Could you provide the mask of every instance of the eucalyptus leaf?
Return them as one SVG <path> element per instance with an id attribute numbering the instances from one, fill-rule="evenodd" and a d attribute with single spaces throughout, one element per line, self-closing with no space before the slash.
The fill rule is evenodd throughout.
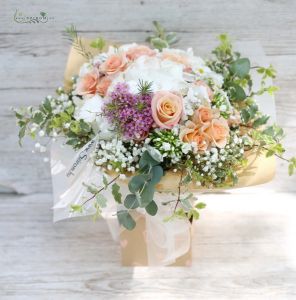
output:
<path id="1" fill-rule="evenodd" d="M 243 88 L 237 84 L 233 83 L 232 83 L 230 87 L 230 96 L 233 101 L 242 101 L 246 99 L 246 94 Z"/>
<path id="2" fill-rule="evenodd" d="M 97 194 L 95 198 L 96 198 L 96 201 L 99 206 L 99 207 L 104 208 L 107 206 L 107 198 L 103 195 L 99 193 L 100 194 Z"/>
<path id="3" fill-rule="evenodd" d="M 129 209 L 134 209 L 138 208 L 140 204 L 139 205 L 138 197 L 134 194 L 128 194 L 125 199 L 124 202 L 124 206 Z"/>
<path id="4" fill-rule="evenodd" d="M 230 70 L 232 73 L 232 74 L 236 75 L 240 78 L 244 78 L 249 74 L 250 68 L 250 62 L 248 58 L 240 58 L 230 64 Z"/>
<path id="5" fill-rule="evenodd" d="M 143 169 L 148 167 L 149 168 L 159 164 L 159 162 L 152 158 L 152 157 L 149 153 L 148 151 L 145 151 L 142 155 L 140 159 L 139 164 L 140 169 Z"/>
<path id="6" fill-rule="evenodd" d="M 112 194 L 116 202 L 120 204 L 122 203 L 122 194 L 120 192 L 120 187 L 116 182 L 114 183 L 113 184 L 111 190 L 112 188 Z"/>
<path id="7" fill-rule="evenodd" d="M 151 172 L 152 176 L 150 183 L 155 185 L 160 181 L 164 174 L 163 169 L 160 165 L 158 165 L 153 167 L 152 168 Z"/>
<path id="8" fill-rule="evenodd" d="M 146 185 L 141 194 L 141 207 L 145 207 L 153 200 L 155 189 L 153 184 L 150 183 Z"/>
<path id="9" fill-rule="evenodd" d="M 127 210 L 121 210 L 117 212 L 117 217 L 120 225 L 121 225 L 127 229 L 127 230 L 131 230 L 135 228 L 136 224 L 136 223 L 132 217 Z"/>
<path id="10" fill-rule="evenodd" d="M 141 175 L 137 175 L 131 178 L 131 179 L 128 184 L 129 189 L 131 193 L 134 193 L 140 191 L 144 186 L 147 180 L 147 176 L 142 174 Z"/>
<path id="11" fill-rule="evenodd" d="M 156 201 L 151 201 L 145 208 L 146 211 L 149 215 L 154 216 L 155 216 L 158 210 L 158 207 L 156 203 L 154 202 Z"/>

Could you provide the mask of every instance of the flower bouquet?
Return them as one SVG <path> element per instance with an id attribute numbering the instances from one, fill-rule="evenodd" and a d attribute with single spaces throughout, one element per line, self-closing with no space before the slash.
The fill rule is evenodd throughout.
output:
<path id="1" fill-rule="evenodd" d="M 122 235 L 121 243 L 129 262 L 137 264 L 133 256 L 137 251 L 127 247 L 127 243 L 133 244 L 129 231 L 145 233 L 141 246 L 136 242 L 137 249 L 144 249 L 147 257 L 144 264 L 167 265 L 188 254 L 190 249 L 190 230 L 192 221 L 198 219 L 205 204 L 197 200 L 196 191 L 204 189 L 219 189 L 263 183 L 271 179 L 274 171 L 273 157 L 277 156 L 288 161 L 290 175 L 295 171 L 296 158 L 287 159 L 282 156 L 285 150 L 281 143 L 284 133 L 281 127 L 269 123 L 269 116 L 262 112 L 256 101 L 264 93 L 273 94 L 277 88 L 267 83 L 276 76 L 273 67 L 252 66 L 249 59 L 234 51 L 228 37 L 224 35 L 219 36 L 220 44 L 214 49 L 212 58 L 206 60 L 194 55 L 192 49 L 185 50 L 169 48 L 178 41 L 175 33 L 167 33 L 159 23 L 155 22 L 155 34 L 146 39 L 153 47 L 135 44 L 108 45 L 102 37 L 88 42 L 80 38 L 73 25 L 65 30 L 73 45 L 66 70 L 65 87 L 58 88 L 55 96 L 47 96 L 38 108 L 27 108 L 14 110 L 18 121 L 20 143 L 25 134 L 35 138 L 46 136 L 53 140 L 51 158 L 55 200 L 54 208 L 56 220 L 70 217 L 90 215 L 103 217 L 107 220 L 114 238 Z M 260 76 L 260 87 L 255 90 L 252 72 Z M 47 147 L 39 140 L 35 145 L 36 151 L 45 152 Z"/>

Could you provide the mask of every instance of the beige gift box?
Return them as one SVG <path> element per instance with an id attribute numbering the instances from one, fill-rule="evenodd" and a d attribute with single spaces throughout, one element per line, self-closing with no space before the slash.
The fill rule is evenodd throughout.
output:
<path id="1" fill-rule="evenodd" d="M 147 251 L 145 236 L 145 217 L 140 215 L 137 218 L 137 225 L 133 231 L 123 230 L 120 235 L 122 266 L 145 266 L 148 264 Z M 266 158 L 264 154 L 259 154 L 254 151 L 245 153 L 248 161 L 247 166 L 243 169 L 239 171 L 239 178 L 238 183 L 235 188 L 257 185 L 265 183 L 273 179 L 275 172 L 275 158 L 273 157 Z M 72 47 L 69 54 L 64 79 L 65 88 L 68 89 L 71 87 L 71 80 L 72 76 L 77 75 L 82 64 L 86 62 L 86 59 L 82 56 Z M 178 182 L 180 175 L 172 172 L 167 172 L 160 182 L 157 186 L 157 190 L 163 192 L 173 192 L 177 190 L 176 182 Z M 186 266 L 190 265 L 191 259 L 191 247 L 190 250 L 184 255 L 177 259 L 173 266 Z M 193 182 L 187 187 L 192 191 L 203 191 L 206 189 L 197 187 Z M 96 54 L 96 49 L 88 48 L 89 40 L 84 40 L 85 48 L 94 54 Z M 210 191 L 215 191 L 219 189 L 214 189 Z"/>

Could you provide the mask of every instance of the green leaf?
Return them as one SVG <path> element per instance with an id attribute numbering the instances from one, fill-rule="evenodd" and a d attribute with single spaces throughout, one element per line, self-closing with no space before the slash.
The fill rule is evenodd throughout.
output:
<path id="1" fill-rule="evenodd" d="M 159 36 L 163 36 L 165 31 L 164 27 L 157 21 L 154 21 L 152 22 L 155 28 L 156 32 Z"/>
<path id="2" fill-rule="evenodd" d="M 153 147 L 149 146 L 147 149 L 148 152 L 152 159 L 159 163 L 163 161 L 163 159 L 162 154 L 158 151 L 160 150 L 158 150 Z"/>
<path id="3" fill-rule="evenodd" d="M 194 220 L 198 220 L 200 215 L 198 211 L 195 209 L 193 209 L 188 212 L 188 217 L 189 219 L 193 218 Z"/>
<path id="4" fill-rule="evenodd" d="M 92 194 L 97 194 L 99 191 L 97 187 L 93 185 L 89 185 L 85 183 L 82 183 L 84 187 L 85 186 L 87 188 L 87 192 L 91 193 Z"/>
<path id="5" fill-rule="evenodd" d="M 145 151 L 142 155 L 140 159 L 139 164 L 140 169 L 142 169 L 146 167 L 148 167 L 150 168 L 154 166 L 159 164 L 159 162 L 152 158 L 152 157 L 149 153 L 148 151 Z"/>
<path id="6" fill-rule="evenodd" d="M 83 208 L 82 205 L 74 204 L 72 204 L 71 207 L 72 212 L 76 212 L 81 213 L 83 212 Z"/>
<path id="7" fill-rule="evenodd" d="M 141 207 L 146 207 L 152 200 L 153 202 L 154 192 L 155 192 L 154 185 L 150 183 L 148 184 L 146 184 L 145 188 L 144 188 L 142 193 L 141 194 Z"/>
<path id="8" fill-rule="evenodd" d="M 135 228 L 136 224 L 136 223 L 132 217 L 127 210 L 121 210 L 117 212 L 117 217 L 120 225 L 121 225 L 127 229 L 127 230 L 131 230 Z"/>
<path id="9" fill-rule="evenodd" d="M 192 205 L 190 201 L 189 200 L 192 196 L 192 194 L 190 194 L 190 195 L 182 199 L 182 197 L 180 200 L 185 209 L 190 209 L 188 210 L 192 209 Z"/>
<path id="10" fill-rule="evenodd" d="M 108 185 L 108 181 L 106 176 L 104 174 L 103 176 L 103 180 L 104 188 L 107 189 Z"/>
<path id="11" fill-rule="evenodd" d="M 33 117 L 32 120 L 33 123 L 39 124 L 43 122 L 45 118 L 45 115 L 41 112 L 36 112 Z"/>
<path id="12" fill-rule="evenodd" d="M 186 185 L 190 183 L 192 181 L 192 177 L 190 173 L 187 173 L 185 177 L 184 177 L 182 181 L 182 185 Z"/>
<path id="13" fill-rule="evenodd" d="M 289 176 L 292 176 L 294 173 L 294 168 L 293 164 L 289 164 L 288 168 Z"/>
<path id="14" fill-rule="evenodd" d="M 120 192 L 120 186 L 116 183 L 115 182 L 112 186 L 112 194 L 116 202 L 120 204 L 122 203 L 122 194 Z"/>
<path id="15" fill-rule="evenodd" d="M 98 205 L 102 208 L 105 208 L 107 205 L 107 198 L 101 194 L 100 193 L 96 195 L 96 201 Z"/>
<path id="16" fill-rule="evenodd" d="M 106 40 L 105 42 L 104 38 L 100 37 L 96 39 L 92 41 L 91 41 L 90 45 L 91 47 L 99 50 L 102 51 L 106 44 Z"/>
<path id="17" fill-rule="evenodd" d="M 157 203 L 156 205 L 155 201 L 151 201 L 145 208 L 146 211 L 149 215 L 154 216 L 155 216 L 158 210 Z"/>
<path id="18" fill-rule="evenodd" d="M 231 63 L 229 68 L 232 74 L 236 75 L 240 78 L 244 78 L 249 74 L 250 68 L 250 62 L 248 58 L 240 58 L 238 59 L 232 63 Z"/>
<path id="19" fill-rule="evenodd" d="M 243 88 L 237 84 L 236 83 L 232 83 L 230 87 L 230 96 L 233 101 L 242 101 L 246 99 L 246 94 Z"/>
<path id="20" fill-rule="evenodd" d="M 49 113 L 53 112 L 52 111 L 51 103 L 49 99 L 46 98 L 44 101 L 42 106 L 45 111 Z"/>
<path id="21" fill-rule="evenodd" d="M 169 45 L 167 41 L 162 39 L 158 37 L 154 37 L 153 39 L 152 37 L 150 41 L 152 45 L 155 49 L 161 50 L 160 51 L 165 48 L 169 48 Z"/>
<path id="22" fill-rule="evenodd" d="M 129 209 L 134 209 L 138 208 L 140 204 L 136 195 L 134 194 L 128 194 L 125 199 L 124 202 L 124 206 Z"/>
<path id="23" fill-rule="evenodd" d="M 159 165 L 152 167 L 151 174 L 152 176 L 151 180 L 151 184 L 157 185 L 156 184 L 160 181 L 164 174 L 162 167 Z"/>
<path id="24" fill-rule="evenodd" d="M 22 140 L 25 135 L 26 130 L 26 126 L 24 126 L 20 128 L 18 136 L 19 138 L 19 145 L 22 146 Z"/>
<path id="25" fill-rule="evenodd" d="M 178 41 L 177 34 L 174 32 L 169 32 L 171 33 L 167 33 L 166 38 L 165 38 L 167 42 L 170 46 L 176 44 Z"/>
<path id="26" fill-rule="evenodd" d="M 263 116 L 262 116 L 257 119 L 253 122 L 253 128 L 258 128 L 258 127 L 263 125 L 266 124 L 270 117 L 270 116 L 265 115 Z"/>
<path id="27" fill-rule="evenodd" d="M 131 179 L 128 184 L 129 190 L 132 194 L 133 193 L 140 191 L 144 186 L 146 182 L 148 177 L 146 176 L 148 175 L 137 175 L 131 178 Z"/>
<path id="28" fill-rule="evenodd" d="M 198 209 L 204 209 L 206 206 L 206 204 L 201 202 L 198 203 L 194 206 Z"/>

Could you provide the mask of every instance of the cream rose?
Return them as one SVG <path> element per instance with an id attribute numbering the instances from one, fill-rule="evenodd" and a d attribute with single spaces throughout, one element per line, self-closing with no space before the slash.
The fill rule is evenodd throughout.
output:
<path id="1" fill-rule="evenodd" d="M 215 110 L 205 106 L 201 106 L 194 112 L 192 120 L 195 124 L 202 125 L 213 120 L 214 118 L 218 118 L 219 116 L 219 111 L 217 110 Z"/>
<path id="2" fill-rule="evenodd" d="M 222 117 L 218 119 L 213 119 L 212 121 L 207 123 L 200 128 L 200 132 L 204 134 L 214 145 L 220 148 L 224 148 L 226 146 L 228 137 L 229 137 L 229 127 L 227 121 L 223 118 Z"/>
<path id="3" fill-rule="evenodd" d="M 181 117 L 183 109 L 183 100 L 181 95 L 172 92 L 164 91 L 159 91 L 154 94 L 151 104 L 152 115 L 155 122 L 160 128 L 164 128 L 169 129 L 178 123 Z"/>
<path id="4" fill-rule="evenodd" d="M 181 54 L 177 53 L 168 52 L 164 51 L 162 55 L 162 59 L 169 60 L 177 63 L 182 64 L 186 67 L 189 67 L 189 62 L 187 57 Z"/>
<path id="5" fill-rule="evenodd" d="M 87 73 L 84 76 L 80 77 L 77 83 L 76 92 L 77 94 L 82 96 L 85 95 L 89 94 L 90 95 L 94 95 L 96 92 L 96 87 L 98 83 L 99 77 L 98 73 L 94 71 L 93 72 Z"/>
<path id="6" fill-rule="evenodd" d="M 131 48 L 127 51 L 126 56 L 129 60 L 134 60 L 140 57 L 141 56 L 153 56 L 157 53 L 155 51 L 146 46 L 142 45 L 138 45 Z"/>
<path id="7" fill-rule="evenodd" d="M 187 121 L 185 125 L 181 130 L 179 136 L 180 140 L 187 143 L 196 143 L 198 151 L 205 151 L 208 147 L 208 141 L 205 135 L 206 134 L 200 133 L 199 129 L 196 125 L 196 124 L 191 121 Z"/>
<path id="8" fill-rule="evenodd" d="M 113 54 L 108 57 L 105 62 L 102 63 L 99 68 L 100 72 L 110 75 L 116 74 L 117 73 L 121 71 L 124 71 L 127 65 L 128 61 L 125 54 L 123 53 L 115 53 L 117 54 Z"/>
<path id="9" fill-rule="evenodd" d="M 98 82 L 96 88 L 99 95 L 104 96 L 105 96 L 109 87 L 111 83 L 111 79 L 105 76 L 101 78 Z"/>

